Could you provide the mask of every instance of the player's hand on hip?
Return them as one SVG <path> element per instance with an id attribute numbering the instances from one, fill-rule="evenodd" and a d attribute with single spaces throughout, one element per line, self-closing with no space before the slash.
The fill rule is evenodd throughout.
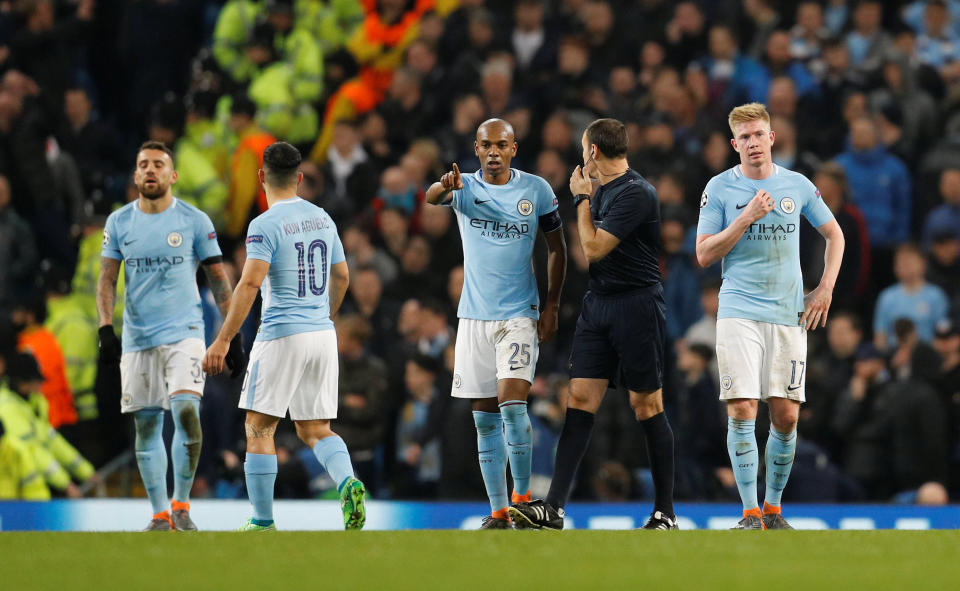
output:
<path id="1" fill-rule="evenodd" d="M 752 199 L 748 203 L 741 215 L 747 216 L 751 223 L 758 221 L 768 213 L 774 209 L 775 203 L 769 192 L 759 189 Z"/>
<path id="2" fill-rule="evenodd" d="M 832 301 L 832 291 L 818 287 L 807 294 L 804 298 L 804 312 L 800 320 L 799 324 L 807 330 L 814 330 L 819 326 L 825 326 L 827 319 L 829 308 Z"/>
<path id="3" fill-rule="evenodd" d="M 235 379 L 243 375 L 246 367 L 246 361 L 244 351 L 240 334 L 238 333 L 230 342 L 228 350 L 226 354 L 225 362 L 230 371 L 230 378 Z"/>
<path id="4" fill-rule="evenodd" d="M 218 374 L 222 372 L 225 364 L 225 359 L 227 355 L 229 347 L 229 343 L 217 338 L 206 351 L 202 365 L 203 371 L 209 375 Z"/>
<path id="5" fill-rule="evenodd" d="M 118 364 L 120 360 L 122 352 L 121 340 L 116 334 L 112 325 L 106 325 L 99 328 L 99 356 L 101 363 Z"/>
<path id="6" fill-rule="evenodd" d="M 457 164 L 453 162 L 452 166 L 453 170 L 442 175 L 440 182 L 445 191 L 460 190 L 464 188 L 462 178 Z"/>
<path id="7" fill-rule="evenodd" d="M 538 324 L 538 337 L 540 342 L 550 341 L 556 335 L 558 324 L 558 306 L 555 304 L 547 304 L 544 308 L 540 316 Z"/>
<path id="8" fill-rule="evenodd" d="M 593 192 L 593 184 L 590 178 L 585 173 L 582 167 L 578 165 L 574 170 L 570 177 L 569 186 L 572 195 L 576 196 L 582 194 L 591 195 Z"/>

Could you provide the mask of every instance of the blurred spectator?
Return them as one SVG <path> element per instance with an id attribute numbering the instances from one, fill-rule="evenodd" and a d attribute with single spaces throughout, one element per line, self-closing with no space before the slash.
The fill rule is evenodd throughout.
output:
<path id="1" fill-rule="evenodd" d="M 947 82 L 954 82 L 960 75 L 960 24 L 956 24 L 960 18 L 960 14 L 954 6 L 953 18 L 955 22 L 951 28 L 951 15 L 945 0 L 930 0 L 925 3 L 923 19 L 924 26 L 916 40 L 916 50 L 917 56 L 921 62 L 939 70 Z"/>
<path id="2" fill-rule="evenodd" d="M 829 38 L 830 33 L 824 22 L 823 8 L 819 1 L 805 0 L 797 3 L 795 25 L 790 31 L 790 52 L 792 57 L 805 65 L 809 71 L 819 78 L 823 75 L 826 67 L 822 57 L 822 45 Z"/>
<path id="3" fill-rule="evenodd" d="M 954 310 L 960 310 L 960 236 L 950 231 L 942 231 L 933 236 L 930 243 L 927 268 L 927 279 L 933 284 L 941 288 L 945 293 L 950 302 L 950 307 Z"/>
<path id="4" fill-rule="evenodd" d="M 381 279 L 374 267 L 362 264 L 352 268 L 352 277 L 349 288 L 349 297 L 345 300 L 342 313 L 359 316 L 369 324 L 372 336 L 365 342 L 368 353 L 384 359 L 397 340 L 396 333 L 399 311 L 399 306 L 395 301 L 382 299 L 383 288 Z"/>
<path id="5" fill-rule="evenodd" d="M 383 361 L 365 351 L 373 333 L 370 324 L 359 315 L 340 315 L 337 320 L 337 335 L 340 364 L 337 430 L 348 446 L 353 464 L 359 478 L 375 491 L 379 486 L 376 469 L 376 450 L 381 444 L 384 431 L 384 417 L 389 404 L 387 398 L 387 368 Z"/>
<path id="6" fill-rule="evenodd" d="M 895 321 L 904 318 L 911 320 L 916 328 L 917 334 L 921 342 L 928 343 L 932 340 L 936 324 L 946 318 L 948 310 L 948 300 L 942 289 L 925 281 L 926 262 L 919 248 L 910 242 L 897 248 L 894 263 L 894 270 L 898 283 L 883 290 L 878 297 L 873 324 L 875 345 L 881 350 L 893 349 L 897 342 L 893 330 Z"/>
<path id="7" fill-rule="evenodd" d="M 933 346 L 941 360 L 940 371 L 935 385 L 947 412 L 948 460 L 950 464 L 950 478 L 949 482 L 951 490 L 957 490 L 960 485 L 960 331 L 956 322 L 945 321 L 938 324 L 933 342 Z"/>
<path id="8" fill-rule="evenodd" d="M 235 239 L 245 234 L 247 222 L 267 209 L 266 197 L 259 180 L 257 171 L 261 168 L 264 149 L 277 140 L 274 136 L 260 128 L 255 121 L 256 107 L 251 100 L 241 95 L 233 97 L 229 125 L 232 132 L 237 136 L 238 144 L 232 155 L 230 163 L 230 182 L 227 203 L 227 211 L 226 232 L 227 236 Z"/>
<path id="9" fill-rule="evenodd" d="M 830 209 L 843 232 L 846 245 L 840 270 L 834 290 L 833 308 L 859 309 L 868 288 L 871 264 L 869 235 L 864 215 L 858 207 L 851 203 L 845 170 L 835 162 L 828 162 L 819 168 L 812 179 L 824 202 Z M 801 228 L 801 259 L 807 280 L 814 281 L 823 272 L 825 242 L 815 237 L 813 227 L 805 224 Z"/>
<path id="10" fill-rule="evenodd" d="M 942 204 L 933 209 L 927 216 L 923 228 L 923 245 L 928 249 L 935 235 L 952 234 L 960 239 L 960 167 L 945 168 L 940 174 L 939 181 L 939 192 L 942 199 Z"/>
<path id="11" fill-rule="evenodd" d="M 53 333 L 43 326 L 47 316 L 47 306 L 45 296 L 35 293 L 31 298 L 15 305 L 13 309 L 12 320 L 15 327 L 18 331 L 18 348 L 21 352 L 28 353 L 35 358 L 42 374 L 42 384 L 38 390 L 43 396 L 48 409 L 45 413 L 51 426 L 56 429 L 77 423 L 77 416 L 73 396 L 66 374 L 66 363 L 61 349 Z"/>
<path id="12" fill-rule="evenodd" d="M 663 248 L 661 256 L 661 264 L 663 279 L 664 298 L 671 313 L 667 319 L 667 341 L 674 341 L 682 337 L 685 333 L 703 314 L 700 304 L 697 269 L 690 254 L 684 247 L 685 232 L 683 223 L 678 219 L 665 216 L 662 225 L 662 234 Z"/>
<path id="13" fill-rule="evenodd" d="M 391 283 L 397 276 L 399 271 L 397 262 L 381 249 L 374 246 L 370 239 L 369 233 L 360 224 L 354 224 L 341 231 L 342 240 L 349 268 L 355 270 L 363 270 L 368 267 L 376 273 L 382 283 Z"/>
<path id="14" fill-rule="evenodd" d="M 178 175 L 175 190 L 177 197 L 209 213 L 216 228 L 224 229 L 224 211 L 227 201 L 228 189 L 227 182 L 229 153 L 228 146 L 232 140 L 228 126 L 216 118 L 216 107 L 218 96 L 211 92 L 196 92 L 189 97 L 183 134 L 177 141 L 175 147 L 176 166 Z"/>
<path id="15" fill-rule="evenodd" d="M 399 258 L 406 243 L 406 237 L 401 241 L 390 245 L 391 239 L 388 235 L 397 240 L 401 238 L 392 221 L 384 220 L 388 211 L 392 211 L 404 218 L 404 223 L 408 229 L 415 231 L 419 229 L 419 216 L 425 197 L 424 191 L 413 183 L 403 168 L 399 166 L 392 166 L 383 171 L 380 178 L 380 185 L 375 197 L 371 203 L 371 207 L 375 216 L 375 222 L 380 228 L 382 237 L 388 242 L 388 249 L 394 257 Z"/>
<path id="16" fill-rule="evenodd" d="M 883 16 L 883 4 L 878 0 L 858 0 L 852 14 L 853 30 L 846 35 L 846 43 L 849 49 L 853 67 L 864 72 L 874 72 L 879 68 L 891 44 L 890 35 L 881 28 Z"/>
<path id="17" fill-rule="evenodd" d="M 453 223 L 453 213 L 450 208 L 430 205 L 424 205 L 421 217 L 422 234 L 429 244 L 431 252 L 430 270 L 438 275 L 445 276 L 449 274 L 450 270 L 461 263 L 463 259 L 462 246 L 457 227 Z"/>
<path id="18" fill-rule="evenodd" d="M 428 299 L 421 302 L 420 308 L 417 347 L 421 354 L 440 359 L 448 345 L 454 342 L 454 332 L 448 323 L 446 310 L 442 303 L 434 299 Z"/>
<path id="19" fill-rule="evenodd" d="M 385 122 L 387 129 L 387 139 L 393 151 L 401 152 L 414 140 L 427 132 L 431 114 L 431 106 L 422 91 L 422 75 L 410 67 L 402 67 L 395 72 L 385 99 L 378 109 Z"/>
<path id="20" fill-rule="evenodd" d="M 11 206 L 11 191 L 9 182 L 5 176 L 0 175 L 0 304 L 7 304 L 22 298 L 30 286 L 38 260 L 38 256 L 33 234 L 29 225 Z"/>
<path id="21" fill-rule="evenodd" d="M 879 142 L 874 124 L 868 118 L 862 117 L 852 121 L 849 148 L 835 159 L 845 170 L 851 193 L 853 203 L 861 209 L 866 220 L 872 251 L 872 260 L 881 274 L 889 269 L 891 249 L 909 238 L 911 206 L 911 182 L 909 172 L 900 160 L 887 152 Z"/>
<path id="22" fill-rule="evenodd" d="M 681 497 L 699 499 L 714 498 L 713 474 L 719 470 L 728 470 L 729 460 L 723 452 L 725 408 L 718 398 L 716 384 L 708 368 L 713 358 L 713 348 L 701 343 L 677 343 L 677 367 L 682 376 L 676 396 L 679 410 L 679 432 L 683 435 L 678 442 L 680 472 L 678 476 L 679 492 Z"/>
<path id="23" fill-rule="evenodd" d="M 683 1 L 676 4 L 671 20 L 666 24 L 665 33 L 666 42 L 665 50 L 671 61 L 676 67 L 683 67 L 697 57 L 703 54 L 707 46 L 706 18 L 697 3 L 690 1 Z"/>
<path id="24" fill-rule="evenodd" d="M 851 312 L 838 309 L 833 312 L 827 325 L 826 346 L 814 349 L 808 358 L 807 387 L 810 392 L 807 403 L 801 406 L 799 427 L 802 437 L 808 437 L 833 454 L 838 450 L 838 442 L 831 430 L 831 426 L 837 402 L 853 377 L 856 351 L 863 341 L 862 326 L 857 316 Z"/>
<path id="25" fill-rule="evenodd" d="M 429 298 L 434 294 L 442 293 L 442 282 L 443 276 L 434 272 L 431 265 L 432 250 L 429 243 L 422 235 L 417 235 L 410 238 L 402 254 L 400 273 L 396 280 L 387 286 L 387 292 L 389 296 L 397 300 Z"/>
<path id="26" fill-rule="evenodd" d="M 517 58 L 517 72 L 521 86 L 533 86 L 556 65 L 557 49 L 556 29 L 548 29 L 544 26 L 545 16 L 545 8 L 543 0 L 520 0 L 514 9 L 514 26 L 510 40 L 513 51 Z"/>
<path id="27" fill-rule="evenodd" d="M 433 357 L 418 354 L 406 362 L 405 383 L 409 397 L 401 408 L 397 428 L 397 457 L 402 469 L 395 490 L 396 496 L 403 498 L 411 496 L 420 497 L 432 497 L 436 495 L 437 482 L 440 478 L 441 460 L 440 440 L 435 436 L 424 441 L 422 434 L 435 424 L 431 416 L 444 403 L 441 399 L 449 397 L 438 389 L 437 382 L 440 362 Z"/>
<path id="28" fill-rule="evenodd" d="M 114 130 L 98 117 L 94 117 L 93 106 L 87 90 L 83 86 L 66 89 L 64 101 L 65 120 L 57 136 L 62 149 L 73 157 L 80 171 L 85 192 L 94 199 L 93 191 L 106 191 L 128 164 L 121 156 L 119 140 Z"/>
<path id="29" fill-rule="evenodd" d="M 344 120 L 336 123 L 330 146 L 327 153 L 327 160 L 323 168 L 326 178 L 332 183 L 332 210 L 348 219 L 366 208 L 376 191 L 375 181 L 377 172 L 361 144 L 359 134 L 355 122 Z M 330 211 L 331 207 L 323 206 Z"/>

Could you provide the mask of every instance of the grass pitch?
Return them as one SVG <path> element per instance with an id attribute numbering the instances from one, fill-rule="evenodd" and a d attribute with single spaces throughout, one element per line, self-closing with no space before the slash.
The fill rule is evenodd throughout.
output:
<path id="1" fill-rule="evenodd" d="M 61 533 L 13 532 L 0 534 L 0 590 L 173 589 L 236 590 L 241 589 L 410 590 L 575 589 L 622 589 L 761 590 L 956 589 L 960 586 L 960 531 L 824 531 L 756 532 L 699 531 L 663 532 L 625 531 L 514 532 L 506 531 L 372 531 L 368 532 L 184 533 Z"/>

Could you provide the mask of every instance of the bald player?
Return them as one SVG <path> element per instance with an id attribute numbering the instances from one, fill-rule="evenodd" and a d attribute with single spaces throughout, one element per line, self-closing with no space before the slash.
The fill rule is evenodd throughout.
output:
<path id="1" fill-rule="evenodd" d="M 531 430 L 526 401 L 534 376 L 539 342 L 551 339 L 556 331 L 560 295 L 566 268 L 566 246 L 556 198 L 549 184 L 542 178 L 509 167 L 518 149 L 512 125 L 501 119 L 488 119 L 478 127 L 474 148 L 482 169 L 463 176 L 456 164 L 426 191 L 427 203 L 453 207 L 463 242 L 465 280 L 459 307 L 452 396 L 473 399 L 473 415 L 477 431 L 479 463 L 491 506 L 491 516 L 484 519 L 481 529 L 512 529 L 508 508 L 506 473 L 508 458 L 514 485 L 512 503 L 530 501 Z M 548 247 L 548 292 L 542 309 L 532 262 L 533 249 L 538 228 L 544 233 Z"/>

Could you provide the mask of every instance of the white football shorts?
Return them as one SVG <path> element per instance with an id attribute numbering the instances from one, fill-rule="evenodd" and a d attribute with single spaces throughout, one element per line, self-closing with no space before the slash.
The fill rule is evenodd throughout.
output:
<path id="1" fill-rule="evenodd" d="M 483 398 L 496 397 L 498 380 L 508 378 L 522 379 L 532 383 L 538 354 L 537 320 L 531 318 L 522 317 L 505 320 L 488 321 L 471 319 L 460 319 L 456 340 L 452 396 L 460 398 Z"/>
<path id="2" fill-rule="evenodd" d="M 267 341 L 255 341 L 250 356 L 240 395 L 239 408 L 282 418 L 289 412 L 291 420 L 333 419 L 337 417 L 339 364 L 336 333 L 334 329 L 300 333 Z"/>
<path id="3" fill-rule="evenodd" d="M 146 408 L 170 408 L 169 397 L 176 392 L 186 391 L 202 395 L 205 382 L 205 375 L 202 369 L 202 362 L 205 352 L 205 344 L 201 338 L 189 338 L 174 343 L 122 354 L 120 363 L 121 383 L 121 413 L 130 413 Z"/>
<path id="4" fill-rule="evenodd" d="M 802 326 L 790 326 L 744 319 L 724 318 L 717 321 L 717 338 L 716 351 L 720 380 L 720 399 L 759 399 L 766 400 L 771 397 L 785 398 L 800 402 L 805 402 L 805 384 L 807 345 L 806 332 Z"/>

